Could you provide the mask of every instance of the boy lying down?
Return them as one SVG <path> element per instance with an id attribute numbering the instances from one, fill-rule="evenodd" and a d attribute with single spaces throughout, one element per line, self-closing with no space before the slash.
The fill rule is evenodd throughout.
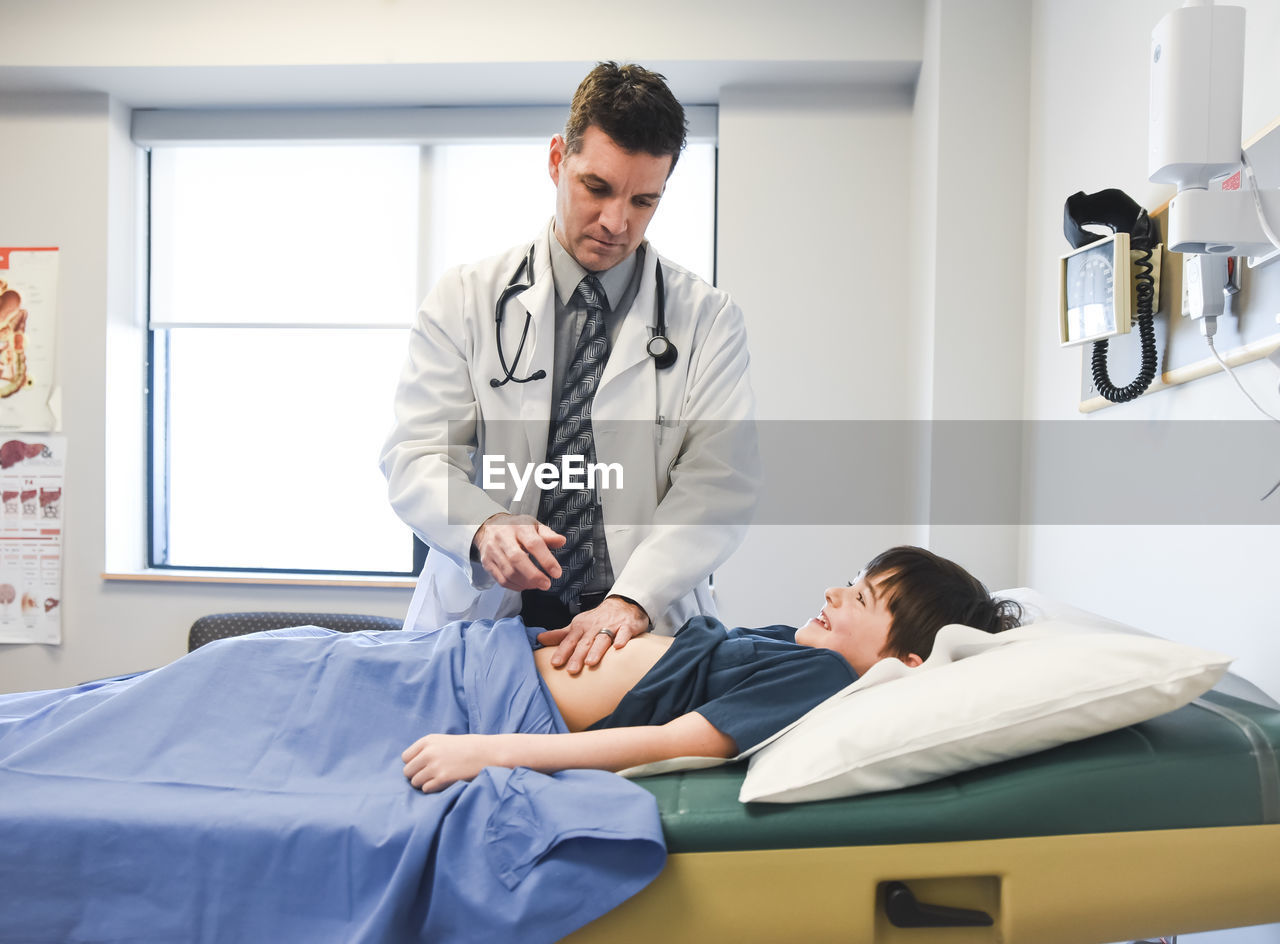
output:
<path id="1" fill-rule="evenodd" d="M 732 757 L 771 736 L 852 682 L 881 659 L 896 658 L 913 668 L 929 656 L 937 632 L 945 625 L 959 623 L 994 633 L 1016 626 L 1022 612 L 1016 602 L 993 599 L 981 582 L 953 562 L 916 547 L 897 547 L 876 556 L 850 585 L 827 589 L 821 610 L 798 629 L 784 626 L 728 630 L 716 620 L 699 616 L 687 622 L 674 637 L 638 636 L 594 667 L 574 676 L 551 665 L 551 648 L 534 651 L 535 664 L 571 733 L 564 734 L 424 735 L 403 753 L 404 772 L 414 787 L 430 793 L 475 776 L 485 767 L 525 767 L 548 773 L 571 768 L 617 770 L 666 759 L 689 756 Z"/>

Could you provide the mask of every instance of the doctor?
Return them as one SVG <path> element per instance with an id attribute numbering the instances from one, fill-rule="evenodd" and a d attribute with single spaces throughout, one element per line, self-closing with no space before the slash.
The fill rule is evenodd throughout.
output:
<path id="1" fill-rule="evenodd" d="M 659 74 L 609 62 L 592 69 L 575 94 L 565 132 L 550 142 L 548 170 L 556 189 L 555 218 L 532 242 L 446 274 L 425 301 L 415 320 L 395 399 L 395 424 L 380 462 L 395 511 L 430 548 L 405 625 L 431 628 L 454 620 L 523 615 L 527 624 L 549 628 L 540 641 L 557 647 L 552 663 L 575 674 L 649 628 L 668 635 L 695 614 L 715 615 L 708 577 L 738 547 L 755 506 L 759 477 L 744 317 L 728 295 L 660 256 L 643 238 L 685 141 L 684 111 Z M 604 470 L 584 489 L 585 469 Z"/>

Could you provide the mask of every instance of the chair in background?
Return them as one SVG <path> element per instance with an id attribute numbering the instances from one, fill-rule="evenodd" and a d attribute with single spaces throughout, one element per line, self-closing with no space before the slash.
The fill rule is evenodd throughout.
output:
<path id="1" fill-rule="evenodd" d="M 267 630 L 307 625 L 312 625 L 341 632 L 401 630 L 403 621 L 397 618 L 357 614 L 273 611 L 215 613 L 198 618 L 190 628 L 188 636 L 188 652 L 215 640 Z"/>

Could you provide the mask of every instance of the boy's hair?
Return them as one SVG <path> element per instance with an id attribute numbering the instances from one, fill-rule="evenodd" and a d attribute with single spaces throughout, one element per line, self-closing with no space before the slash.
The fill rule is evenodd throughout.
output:
<path id="1" fill-rule="evenodd" d="M 879 577 L 881 592 L 887 594 L 887 606 L 892 620 L 885 649 L 892 654 L 902 656 L 913 653 L 924 659 L 928 658 L 938 631 L 945 625 L 957 623 L 994 633 L 1019 625 L 1023 608 L 1014 601 L 993 599 L 983 584 L 958 564 L 919 547 L 898 546 L 877 555 L 863 570 L 868 581 Z"/>
<path id="2" fill-rule="evenodd" d="M 619 66 L 615 61 L 598 63 L 583 80 L 574 95 L 564 134 L 567 154 L 575 154 L 581 147 L 581 139 L 587 128 L 593 125 L 599 128 L 621 147 L 631 152 L 642 151 L 658 157 L 670 155 L 672 171 L 685 144 L 687 127 L 683 108 L 666 85 L 664 76 L 633 64 Z"/>

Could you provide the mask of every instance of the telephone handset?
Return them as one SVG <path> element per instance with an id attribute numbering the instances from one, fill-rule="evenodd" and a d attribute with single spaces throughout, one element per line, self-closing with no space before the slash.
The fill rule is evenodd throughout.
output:
<path id="1" fill-rule="evenodd" d="M 1091 369 L 1093 382 L 1100 395 L 1113 402 L 1126 402 L 1141 396 L 1154 380 L 1157 364 L 1154 327 L 1160 246 L 1158 227 L 1145 210 L 1122 191 L 1110 188 L 1090 195 L 1080 191 L 1067 198 L 1064 208 L 1064 234 L 1074 250 L 1060 258 L 1060 340 L 1064 345 L 1092 342 Z M 1115 387 L 1108 374 L 1108 338 L 1130 331 L 1130 320 L 1137 322 L 1141 343 L 1141 366 L 1136 379 L 1122 387 Z M 1090 224 L 1111 229 L 1112 236 L 1103 236 L 1083 229 Z"/>

